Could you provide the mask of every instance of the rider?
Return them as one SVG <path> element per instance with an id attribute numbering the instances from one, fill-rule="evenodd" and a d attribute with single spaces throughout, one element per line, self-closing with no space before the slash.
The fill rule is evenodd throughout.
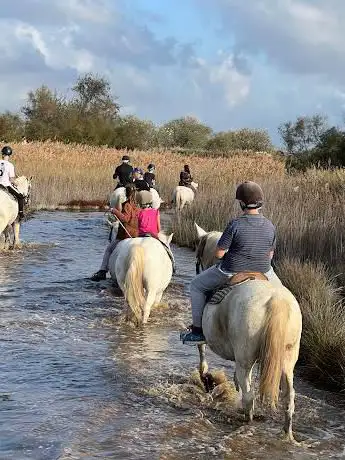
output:
<path id="1" fill-rule="evenodd" d="M 145 178 L 144 179 L 150 187 L 150 188 L 154 188 L 156 184 L 155 181 L 155 165 L 151 163 L 150 163 L 147 168 L 148 171 L 146 171 L 143 178 Z"/>
<path id="2" fill-rule="evenodd" d="M 137 196 L 137 200 L 141 208 L 139 212 L 138 219 L 138 226 L 139 236 L 146 236 L 150 235 L 158 239 L 158 235 L 161 229 L 160 220 L 160 214 L 159 209 L 152 209 L 152 202 L 153 200 L 151 191 L 144 191 L 139 192 Z"/>
<path id="3" fill-rule="evenodd" d="M 184 165 L 184 170 L 180 172 L 180 179 L 179 186 L 184 186 L 190 188 L 195 192 L 196 192 L 196 190 L 193 186 L 192 184 L 193 180 L 190 170 L 189 165 Z"/>
<path id="4" fill-rule="evenodd" d="M 135 168 L 133 171 L 134 180 L 134 184 L 138 192 L 139 191 L 144 191 L 142 190 L 150 191 L 150 187 L 146 181 L 144 180 L 143 175 L 144 175 L 143 170 L 139 168 Z"/>
<path id="5" fill-rule="evenodd" d="M 126 196 L 127 200 L 122 204 L 122 212 L 118 211 L 115 207 L 110 210 L 120 221 L 123 225 L 123 228 L 120 224 L 117 235 L 117 238 L 109 243 L 105 251 L 100 270 L 91 276 L 90 280 L 96 281 L 105 280 L 108 269 L 108 263 L 111 255 L 119 241 L 132 237 L 138 237 L 138 213 L 139 211 L 135 203 L 135 188 L 133 184 L 126 185 Z"/>
<path id="6" fill-rule="evenodd" d="M 133 182 L 132 176 L 133 172 L 133 167 L 129 164 L 130 160 L 129 156 L 125 155 L 122 158 L 122 164 L 116 167 L 113 177 L 114 180 L 118 178 L 118 183 L 115 189 L 122 187 L 124 187 L 128 184 Z"/>
<path id="7" fill-rule="evenodd" d="M 9 160 L 9 159 L 13 152 L 11 146 L 4 146 L 1 151 L 2 155 L 2 159 L 0 162 L 0 185 L 4 186 L 16 199 L 18 203 L 18 220 L 21 221 L 24 217 L 24 197 L 16 188 L 13 182 L 16 177 L 15 173 L 14 166 Z"/>
<path id="8" fill-rule="evenodd" d="M 193 322 L 192 329 L 181 333 L 181 340 L 192 344 L 203 343 L 205 339 L 202 329 L 202 315 L 206 302 L 206 294 L 223 286 L 235 273 L 248 271 L 264 273 L 269 280 L 276 280 L 277 276 L 271 265 L 276 243 L 276 230 L 272 222 L 262 215 L 259 211 L 263 204 L 264 197 L 261 187 L 254 182 L 246 181 L 238 186 L 236 193 L 236 198 L 239 202 L 243 213 L 240 217 L 230 221 L 224 231 L 217 245 L 215 256 L 220 261 L 195 277 L 191 282 L 190 289 Z"/>

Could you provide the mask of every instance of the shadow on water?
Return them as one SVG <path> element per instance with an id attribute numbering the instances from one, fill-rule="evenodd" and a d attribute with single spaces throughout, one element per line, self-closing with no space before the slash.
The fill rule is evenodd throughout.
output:
<path id="1" fill-rule="evenodd" d="M 292 447 L 279 440 L 282 416 L 268 413 L 250 427 L 244 426 L 236 408 L 219 402 L 218 396 L 210 399 L 190 378 L 198 359 L 196 349 L 182 346 L 178 339 L 178 328 L 191 320 L 186 295 L 188 284 L 194 273 L 194 257 L 191 251 L 174 247 L 178 271 L 164 298 L 166 305 L 153 312 L 150 323 L 145 329 L 137 330 L 125 325 L 122 320 L 123 298 L 114 295 L 110 282 L 94 283 L 86 279 L 98 268 L 107 239 L 108 231 L 101 213 L 40 212 L 22 226 L 22 237 L 26 242 L 22 250 L 0 253 L 0 350 L 2 358 L 0 364 L 0 458 L 12 460 L 88 459 L 105 458 L 134 459 L 279 458 L 283 459 L 340 458 L 344 454 L 344 401 L 338 396 L 319 391 L 297 379 L 297 389 L 295 427 L 297 434 L 303 441 L 301 447 Z M 230 377 L 233 367 L 208 351 L 209 365 L 224 369 Z"/>

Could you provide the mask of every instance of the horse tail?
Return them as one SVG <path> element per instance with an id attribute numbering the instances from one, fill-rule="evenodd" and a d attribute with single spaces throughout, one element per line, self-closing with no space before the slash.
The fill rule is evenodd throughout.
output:
<path id="1" fill-rule="evenodd" d="M 134 245 L 130 247 L 128 256 L 126 260 L 125 272 L 126 274 L 124 285 L 125 298 L 131 310 L 135 317 L 138 324 L 142 321 L 142 308 L 145 301 L 145 297 L 143 281 L 144 259 L 144 250 L 142 246 Z"/>
<path id="2" fill-rule="evenodd" d="M 286 346 L 286 337 L 288 324 L 290 313 L 290 306 L 287 300 L 280 298 L 275 294 L 268 302 L 267 307 L 267 314 L 264 326 L 259 354 L 260 370 L 260 387 L 259 389 L 261 401 L 269 400 L 272 408 L 275 409 L 279 398 L 279 393 L 280 381 L 284 363 Z"/>

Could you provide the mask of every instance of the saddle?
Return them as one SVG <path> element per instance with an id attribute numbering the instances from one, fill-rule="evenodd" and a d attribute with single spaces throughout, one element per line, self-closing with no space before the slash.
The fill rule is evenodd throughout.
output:
<path id="1" fill-rule="evenodd" d="M 9 191 L 7 187 L 1 184 L 0 185 L 0 190 L 1 190 L 7 193 L 7 194 L 10 198 L 16 202 L 18 201 L 16 197 Z"/>
<path id="2" fill-rule="evenodd" d="M 175 260 L 173 254 L 171 250 L 164 242 L 157 238 L 155 238 L 158 241 L 162 244 L 168 255 L 172 263 L 173 274 L 177 273 L 176 272 L 176 265 Z M 147 233 L 141 236 L 145 237 L 149 237 L 154 238 L 150 233 Z"/>
<path id="3" fill-rule="evenodd" d="M 260 272 L 239 272 L 234 275 L 227 281 L 225 285 L 224 285 L 218 289 L 211 291 L 207 294 L 207 303 L 215 304 L 219 304 L 228 294 L 235 286 L 239 285 L 252 280 L 258 280 L 269 281 L 266 275 Z"/>

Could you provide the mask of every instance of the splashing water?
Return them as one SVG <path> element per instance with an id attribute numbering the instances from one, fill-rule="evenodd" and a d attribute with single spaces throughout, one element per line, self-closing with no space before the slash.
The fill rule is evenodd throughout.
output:
<path id="1" fill-rule="evenodd" d="M 238 407 L 238 398 L 231 383 L 232 363 L 223 361 L 208 350 L 208 362 L 213 369 L 221 369 L 219 384 L 211 395 L 205 393 L 195 372 L 198 362 L 197 350 L 180 344 L 178 330 L 182 322 L 189 325 L 188 283 L 194 275 L 194 256 L 190 250 L 173 247 L 177 263 L 177 272 L 163 299 L 162 306 L 153 311 L 148 326 L 139 330 L 128 327 L 122 320 L 123 298 L 115 295 L 109 281 L 95 283 L 87 279 L 99 266 L 109 233 L 101 213 L 40 212 L 22 226 L 22 237 L 26 242 L 21 250 L 0 253 L 0 350 L 2 358 L 0 365 L 0 458 L 11 460 L 90 459 L 102 458 L 137 459 L 220 459 L 273 459 L 345 458 L 344 398 L 316 389 L 296 377 L 295 436 L 302 441 L 299 447 L 281 442 L 282 413 L 273 414 L 257 405 L 257 418 L 251 426 L 245 425 Z"/>

